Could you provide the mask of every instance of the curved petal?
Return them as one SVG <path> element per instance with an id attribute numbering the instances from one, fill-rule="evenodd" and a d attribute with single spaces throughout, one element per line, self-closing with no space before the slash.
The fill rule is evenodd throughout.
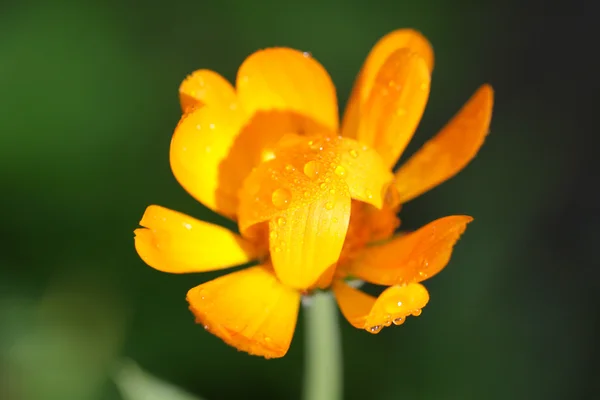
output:
<path id="1" fill-rule="evenodd" d="M 472 218 L 468 216 L 448 216 L 434 221 L 428 224 L 414 232 L 400 236 L 380 245 L 375 245 L 365 248 L 360 255 L 349 263 L 345 269 L 348 274 L 372 283 L 382 285 L 392 285 L 419 282 L 429 278 L 441 271 L 449 262 L 454 246 Z"/>
<path id="2" fill-rule="evenodd" d="M 385 61 L 374 79 L 369 97 L 363 104 L 357 137 L 359 141 L 375 148 L 379 153 L 388 167 L 392 168 L 410 141 L 421 119 L 428 100 L 431 79 L 428 67 L 424 59 L 417 53 L 405 48 L 393 52 Z"/>
<path id="3" fill-rule="evenodd" d="M 173 173 L 180 184 L 196 199 L 212 209 L 231 218 L 235 216 L 238 204 L 237 191 L 239 186 L 235 183 L 240 179 L 233 179 L 238 175 L 245 176 L 249 171 L 230 166 L 226 169 L 222 162 L 228 158 L 232 146 L 244 122 L 242 114 L 232 109 L 207 105 L 196 109 L 182 117 L 176 128 L 171 142 L 170 153 L 170 162 Z"/>
<path id="4" fill-rule="evenodd" d="M 252 235 L 250 228 L 269 220 L 269 243 L 273 265 L 279 279 L 287 285 L 300 289 L 305 289 L 313 285 L 328 268 L 337 263 L 348 227 L 351 200 L 349 190 L 344 178 L 339 172 L 339 158 L 329 145 L 331 138 L 310 140 L 293 134 L 284 138 L 275 154 L 275 158 L 259 165 L 247 178 L 240 193 L 239 227 L 245 235 Z"/>
<path id="5" fill-rule="evenodd" d="M 223 276 L 193 288 L 187 293 L 187 300 L 197 322 L 204 325 L 205 329 L 222 339 L 226 343 L 250 354 L 271 358 L 283 357 L 289 348 L 295 328 L 301 293 L 280 283 L 271 271 L 261 265 Z"/>
<path id="6" fill-rule="evenodd" d="M 452 177 L 465 167 L 476 154 L 483 143 L 488 131 L 492 113 L 493 101 L 493 91 L 490 85 L 482 85 L 460 111 L 441 131 L 410 158 L 396 173 L 396 186 L 399 195 L 397 201 L 403 204 Z"/>
<path id="7" fill-rule="evenodd" d="M 155 269 L 166 272 L 175 273 L 201 272 L 222 269 L 246 263 L 255 259 L 259 256 L 257 249 L 241 237 L 222 227 L 198 220 L 181 213 L 156 205 L 151 205 L 146 210 L 139 224 L 145 228 L 135 229 L 135 247 L 142 260 Z"/>
<path id="8" fill-rule="evenodd" d="M 403 48 L 410 49 L 412 53 L 417 53 L 425 62 L 430 73 L 433 69 L 434 60 L 432 47 L 426 38 L 420 33 L 411 29 L 401 29 L 392 32 L 381 38 L 372 49 L 364 63 L 355 83 L 345 111 L 342 126 L 342 135 L 349 137 L 356 137 L 358 132 L 358 127 L 361 117 L 365 113 L 361 111 L 362 106 L 369 96 L 377 75 L 384 64 L 391 54 L 398 50 Z"/>
<path id="9" fill-rule="evenodd" d="M 356 200 L 368 203 L 378 208 L 382 208 L 388 188 L 394 177 L 390 170 L 376 150 L 349 138 L 336 138 L 333 144 L 335 151 L 339 155 L 340 163 L 335 172 L 344 177 L 349 188 L 351 197 Z"/>
<path id="10" fill-rule="evenodd" d="M 333 290 L 343 315 L 355 327 L 375 334 L 380 332 L 382 328 L 392 324 L 399 325 L 404 323 L 406 317 L 410 315 L 418 316 L 429 300 L 429 295 L 427 291 L 421 284 L 413 283 L 403 286 L 391 286 L 385 290 L 376 298 L 350 286 L 340 280 L 333 284 Z"/>
<path id="11" fill-rule="evenodd" d="M 334 132 L 338 130 L 338 112 L 335 88 L 328 74 L 321 64 L 314 59 L 307 53 L 287 48 L 269 48 L 252 54 L 243 62 L 238 71 L 236 84 L 238 96 L 241 104 L 249 115 L 262 111 L 280 110 L 294 112 L 310 119 Z"/>
<path id="12" fill-rule="evenodd" d="M 235 89 L 227 80 L 217 73 L 206 69 L 202 69 L 194 72 L 185 79 L 181 84 L 179 90 L 180 102 L 183 112 L 186 113 L 192 110 L 192 108 L 206 105 L 210 105 L 214 107 L 235 108 L 237 100 Z"/>

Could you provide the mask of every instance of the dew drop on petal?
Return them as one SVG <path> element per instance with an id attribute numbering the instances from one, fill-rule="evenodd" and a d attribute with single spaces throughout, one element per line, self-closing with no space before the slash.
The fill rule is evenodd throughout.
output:
<path id="1" fill-rule="evenodd" d="M 392 319 L 394 320 L 392 321 L 394 325 L 399 325 L 403 324 L 405 320 L 404 319 L 403 317 L 399 317 L 399 318 Z"/>
<path id="2" fill-rule="evenodd" d="M 280 226 L 284 226 L 286 223 L 287 222 L 285 218 L 283 217 L 278 217 L 277 220 L 277 224 Z"/>
<path id="3" fill-rule="evenodd" d="M 366 191 L 365 189 L 365 195 L 368 199 L 372 199 L 373 197 L 373 195 L 371 191 L 367 189 Z"/>
<path id="4" fill-rule="evenodd" d="M 334 206 L 333 202 L 330 201 L 325 204 L 325 208 L 328 210 L 332 210 L 334 207 Z"/>
<path id="5" fill-rule="evenodd" d="M 310 161 L 305 164 L 303 170 L 305 175 L 311 179 L 316 179 L 319 175 L 320 171 L 321 173 L 323 168 L 322 168 L 321 164 L 317 161 L 313 160 L 314 161 Z"/>
<path id="6" fill-rule="evenodd" d="M 422 311 L 421 309 L 417 309 L 413 310 L 411 314 L 414 316 L 418 316 L 421 315 Z"/>
<path id="7" fill-rule="evenodd" d="M 272 194 L 272 198 L 271 199 L 274 206 L 278 208 L 282 209 L 287 207 L 291 199 L 291 194 L 289 190 L 282 188 L 280 188 L 275 190 Z"/>
<path id="8" fill-rule="evenodd" d="M 371 333 L 377 333 L 381 330 L 382 326 L 380 325 L 377 325 L 370 327 L 369 330 Z"/>
<path id="9" fill-rule="evenodd" d="M 354 158 L 357 158 L 358 156 L 358 152 L 356 150 L 352 149 L 349 152 L 350 156 Z"/>
<path id="10" fill-rule="evenodd" d="M 289 164 L 288 163 L 285 167 L 285 170 L 289 172 L 291 172 L 295 170 L 295 167 L 293 165 Z"/>
<path id="11" fill-rule="evenodd" d="M 341 177 L 345 176 L 346 172 L 345 168 L 343 166 L 339 165 L 334 169 L 335 174 Z"/>
<path id="12" fill-rule="evenodd" d="M 271 231 L 269 235 L 270 239 L 275 240 L 273 239 L 277 239 L 278 235 L 279 234 L 275 231 Z"/>
<path id="13" fill-rule="evenodd" d="M 337 219 L 339 218 L 333 217 L 332 219 L 332 223 L 337 224 L 339 220 Z"/>

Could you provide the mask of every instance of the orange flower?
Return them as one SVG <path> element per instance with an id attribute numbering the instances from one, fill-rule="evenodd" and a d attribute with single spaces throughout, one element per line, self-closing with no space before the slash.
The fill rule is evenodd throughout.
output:
<path id="1" fill-rule="evenodd" d="M 238 222 L 241 235 L 159 206 L 148 206 L 136 232 L 135 244 L 140 257 L 153 268 L 170 273 L 189 273 L 221 269 L 256 261 L 260 264 L 223 276 L 191 289 L 186 296 L 193 314 L 205 328 L 239 350 L 269 358 L 283 356 L 287 352 L 295 327 L 301 295 L 317 288 L 332 288 L 344 316 L 354 326 L 376 334 L 384 325 L 401 324 L 408 315 L 419 315 L 430 297 L 420 282 L 438 273 L 448 263 L 452 249 L 472 217 L 455 215 L 439 219 L 410 234 L 392 236 L 399 224 L 396 214 L 401 205 L 455 175 L 474 157 L 488 132 L 493 100 L 492 88 L 484 84 L 441 131 L 394 173 L 393 166 L 411 138 L 424 111 L 429 92 L 433 58 L 431 46 L 422 35 L 412 30 L 398 30 L 387 35 L 374 46 L 359 74 L 340 128 L 335 88 L 325 69 L 308 54 L 286 48 L 271 48 L 253 53 L 239 68 L 235 88 L 215 72 L 200 69 L 187 78 L 180 87 L 180 99 L 184 114 L 175 130 L 170 149 L 170 163 L 176 179 L 196 199 L 216 211 Z M 346 284 L 347 277 L 354 277 L 379 285 L 390 286 L 376 298 Z"/>

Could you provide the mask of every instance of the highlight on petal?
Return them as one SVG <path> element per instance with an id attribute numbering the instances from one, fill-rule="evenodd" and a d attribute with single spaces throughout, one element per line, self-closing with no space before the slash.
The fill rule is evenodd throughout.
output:
<path id="1" fill-rule="evenodd" d="M 187 293 L 187 300 L 198 324 L 203 324 L 205 329 L 239 350 L 267 358 L 275 358 L 284 356 L 289 348 L 295 328 L 300 300 L 299 292 L 280 283 L 270 270 L 262 265 L 226 275 L 193 288 Z"/>
<path id="2" fill-rule="evenodd" d="M 475 156 L 481 147 L 488 132 L 493 108 L 493 89 L 488 85 L 482 85 L 450 122 L 433 138 L 429 141 L 406 162 L 396 173 L 396 186 L 399 195 L 397 201 L 403 204 L 452 177 L 465 167 Z"/>
<path id="3" fill-rule="evenodd" d="M 473 220 L 468 216 L 448 216 L 434 221 L 415 231 L 395 238 L 385 243 L 371 246 L 364 249 L 360 255 L 346 265 L 345 271 L 353 276 L 375 284 L 384 285 L 396 285 L 422 281 L 431 277 L 438 273 L 448 264 L 454 246 L 466 228 L 467 224 Z"/>
<path id="4" fill-rule="evenodd" d="M 342 135 L 348 137 L 356 137 L 358 130 L 358 125 L 361 117 L 364 113 L 362 107 L 369 97 L 377 75 L 388 58 L 393 53 L 401 49 L 409 49 L 411 53 L 417 53 L 424 61 L 428 68 L 430 74 L 433 69 L 434 59 L 432 47 L 426 38 L 420 33 L 411 29 L 401 29 L 392 32 L 381 38 L 372 49 L 365 61 L 355 83 L 344 114 L 342 129 Z"/>
<path id="5" fill-rule="evenodd" d="M 287 48 L 269 48 L 252 54 L 243 62 L 238 71 L 236 85 L 239 100 L 242 106 L 249 115 L 262 111 L 282 110 L 299 114 L 310 119 L 332 131 L 338 131 L 338 112 L 335 88 L 330 77 L 322 65 L 312 58 L 310 54 Z"/>
<path id="6" fill-rule="evenodd" d="M 145 228 L 135 229 L 135 247 L 142 260 L 150 266 L 158 270 L 171 273 L 180 273 L 201 272 L 222 269 L 246 263 L 259 256 L 257 249 L 243 238 L 222 227 L 198 220 L 184 214 L 156 205 L 151 205 L 146 210 L 139 224 Z"/>
<path id="7" fill-rule="evenodd" d="M 217 73 L 210 70 L 202 69 L 194 72 L 185 79 L 181 84 L 179 89 L 180 103 L 184 113 L 190 112 L 192 108 L 206 105 L 210 105 L 214 107 L 233 108 L 237 107 L 237 99 L 235 91 L 233 87 L 227 80 Z"/>
<path id="8" fill-rule="evenodd" d="M 393 52 L 385 61 L 374 79 L 370 93 L 361 110 L 357 139 L 361 142 L 374 147 L 381 156 L 388 168 L 393 168 L 397 160 L 410 141 L 420 121 L 426 106 L 429 95 L 430 83 L 430 72 L 424 59 L 417 53 L 405 48 Z"/>
<path id="9" fill-rule="evenodd" d="M 392 173 L 376 150 L 349 138 L 340 138 L 334 140 L 335 152 L 340 156 L 340 164 L 335 168 L 335 173 L 345 178 L 349 188 L 351 197 L 356 200 L 368 203 L 378 208 L 382 208 L 385 198 L 387 188 L 394 178 Z"/>
<path id="10" fill-rule="evenodd" d="M 333 290 L 343 315 L 355 327 L 375 334 L 380 332 L 383 327 L 387 327 L 392 324 L 397 325 L 403 324 L 409 315 L 418 316 L 429 300 L 429 295 L 425 287 L 418 283 L 413 283 L 403 286 L 398 285 L 389 287 L 376 298 L 350 286 L 342 281 L 336 281 L 333 286 Z"/>
<path id="11" fill-rule="evenodd" d="M 265 221 L 269 221 L 269 244 L 273 266 L 279 279 L 285 284 L 298 289 L 310 288 L 324 272 L 338 261 L 348 226 L 351 202 L 348 185 L 339 170 L 340 160 L 330 144 L 333 138 L 318 138 L 310 139 L 294 135 L 289 135 L 282 139 L 273 159 L 259 165 L 247 178 L 240 192 L 239 226 L 244 235 L 252 236 L 252 228 Z"/>
<path id="12" fill-rule="evenodd" d="M 245 176 L 249 171 L 242 170 L 235 168 L 225 168 L 223 162 L 229 156 L 230 150 L 244 122 L 242 114 L 229 108 L 206 106 L 195 109 L 182 117 L 176 128 L 171 142 L 170 153 L 170 162 L 173 173 L 180 184 L 195 198 L 210 208 L 230 218 L 234 218 L 238 205 L 237 191 L 240 186 L 236 183 L 241 179 L 233 179 L 238 175 Z"/>

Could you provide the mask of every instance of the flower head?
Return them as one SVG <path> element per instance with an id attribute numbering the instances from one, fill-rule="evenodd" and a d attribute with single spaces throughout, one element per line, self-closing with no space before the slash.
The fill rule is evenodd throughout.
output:
<path id="1" fill-rule="evenodd" d="M 170 273 L 188 273 L 222 269 L 258 260 L 259 265 L 231 273 L 191 289 L 186 298 L 198 322 L 227 343 L 249 353 L 269 357 L 281 357 L 287 352 L 293 335 L 301 296 L 315 289 L 332 288 L 345 318 L 354 326 L 376 334 L 385 326 L 402 324 L 409 315 L 419 315 L 430 297 L 420 282 L 442 271 L 450 259 L 452 248 L 472 218 L 465 215 L 440 218 L 415 231 L 393 236 L 400 222 L 396 215 L 401 205 L 455 175 L 474 157 L 488 132 L 493 100 L 492 88 L 484 84 L 449 123 L 394 173 L 393 167 L 410 140 L 420 120 L 428 98 L 434 56 L 429 42 L 419 33 L 405 28 L 386 35 L 373 47 L 358 76 L 340 128 L 335 88 L 325 69 L 308 54 L 286 48 L 271 48 L 251 54 L 239 68 L 235 88 L 217 73 L 200 69 L 185 79 L 179 90 L 183 115 L 172 137 L 170 156 L 172 170 L 179 183 L 201 203 L 238 222 L 240 234 L 159 206 L 148 207 L 136 232 L 135 244 L 140 257 L 153 268 Z M 388 287 L 376 298 L 346 283 L 349 276 Z"/>

